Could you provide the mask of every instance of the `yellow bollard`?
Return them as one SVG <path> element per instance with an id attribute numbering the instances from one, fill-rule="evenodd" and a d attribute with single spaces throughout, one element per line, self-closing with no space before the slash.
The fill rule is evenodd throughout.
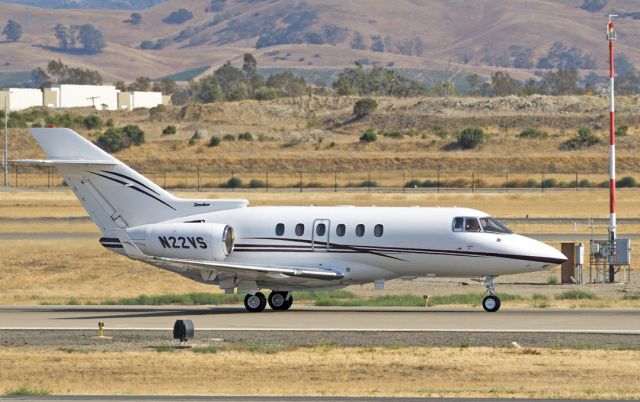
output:
<path id="1" fill-rule="evenodd" d="M 100 338 L 104 337 L 104 322 L 100 322 L 98 323 L 99 331 L 99 336 Z"/>
<path id="2" fill-rule="evenodd" d="M 429 295 L 423 295 L 423 298 L 425 307 L 428 307 L 429 305 Z"/>

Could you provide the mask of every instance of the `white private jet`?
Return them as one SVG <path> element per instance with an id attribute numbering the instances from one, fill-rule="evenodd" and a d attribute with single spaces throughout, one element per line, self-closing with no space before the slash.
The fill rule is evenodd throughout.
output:
<path id="1" fill-rule="evenodd" d="M 249 312 L 263 311 L 268 303 L 273 310 L 288 310 L 293 303 L 292 290 L 334 290 L 355 284 L 378 283 L 397 278 L 436 277 L 482 277 L 489 294 L 481 303 L 486 311 L 495 313 L 501 306 L 495 292 L 495 276 L 541 270 L 566 261 L 566 257 L 554 248 L 532 239 L 513 233 L 496 219 L 481 211 L 463 208 L 373 207 L 303 207 L 297 206 L 247 207 L 249 201 L 224 199 L 183 199 L 177 198 L 71 130 L 62 128 L 43 128 L 30 131 L 48 157 L 44 160 L 24 160 L 18 162 L 55 166 L 103 234 L 100 243 L 112 251 L 203 283 L 217 285 L 228 293 L 245 293 L 244 305 Z M 272 290 L 267 299 L 260 289 Z"/>

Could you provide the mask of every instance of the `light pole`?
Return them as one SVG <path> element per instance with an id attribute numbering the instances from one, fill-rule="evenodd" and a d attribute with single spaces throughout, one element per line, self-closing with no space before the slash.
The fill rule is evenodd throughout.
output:
<path id="1" fill-rule="evenodd" d="M 4 148 L 3 159 L 4 171 L 4 187 L 8 187 L 8 126 L 9 102 L 11 91 L 9 90 L 5 99 L 5 125 Z"/>
<path id="2" fill-rule="evenodd" d="M 609 43 L 609 73 L 610 83 L 609 87 L 610 95 L 610 212 L 609 235 L 609 282 L 613 283 L 615 279 L 616 247 L 617 224 L 616 223 L 616 171 L 615 164 L 616 160 L 615 147 L 615 126 L 614 77 L 615 73 L 614 68 L 614 48 L 617 35 L 614 26 L 613 19 L 616 15 L 609 14 L 607 29 L 607 39 Z"/>

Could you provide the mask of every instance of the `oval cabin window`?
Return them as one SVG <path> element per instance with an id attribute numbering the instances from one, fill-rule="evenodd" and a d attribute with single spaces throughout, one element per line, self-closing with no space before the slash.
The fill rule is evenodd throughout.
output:
<path id="1" fill-rule="evenodd" d="M 276 229 L 275 231 L 277 236 L 283 236 L 285 231 L 285 226 L 283 223 L 279 223 L 276 225 Z"/>
<path id="2" fill-rule="evenodd" d="M 343 224 L 338 224 L 336 227 L 336 235 L 340 237 L 344 236 L 346 232 L 346 226 Z"/>
<path id="3" fill-rule="evenodd" d="M 316 225 L 316 235 L 319 236 L 324 236 L 326 231 L 326 225 L 323 223 L 319 223 L 321 224 Z"/>
<path id="4" fill-rule="evenodd" d="M 303 236 L 304 234 L 304 224 L 299 223 L 299 224 L 296 225 L 295 230 L 295 234 L 298 236 Z"/>
<path id="5" fill-rule="evenodd" d="M 356 227 L 356 236 L 361 237 L 363 237 L 365 233 L 365 228 L 364 224 L 358 224 Z"/>
<path id="6" fill-rule="evenodd" d="M 379 224 L 376 224 L 374 228 L 374 233 L 375 237 L 381 237 L 383 234 L 384 230 L 383 225 Z"/>

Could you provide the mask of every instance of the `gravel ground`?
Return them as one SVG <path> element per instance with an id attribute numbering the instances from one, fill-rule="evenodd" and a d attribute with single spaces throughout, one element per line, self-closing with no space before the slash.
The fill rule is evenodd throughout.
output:
<path id="1" fill-rule="evenodd" d="M 637 349 L 640 344 L 640 335 L 539 333 L 494 333 L 460 332 L 328 332 L 310 331 L 306 332 L 236 331 L 196 331 L 195 338 L 188 343 L 193 346 L 214 345 L 218 346 L 252 344 L 263 344 L 289 346 L 316 346 L 320 344 L 326 344 L 344 347 L 391 347 L 414 346 L 439 347 L 467 347 L 476 346 L 499 347 L 513 347 L 513 341 L 522 347 L 611 349 Z M 111 338 L 96 339 L 97 331 L 55 330 L 44 331 L 8 330 L 0 330 L 0 347 L 22 348 L 42 350 L 115 351 L 138 351 L 151 349 L 158 346 L 179 345 L 173 340 L 171 331 L 107 331 L 106 335 Z"/>

